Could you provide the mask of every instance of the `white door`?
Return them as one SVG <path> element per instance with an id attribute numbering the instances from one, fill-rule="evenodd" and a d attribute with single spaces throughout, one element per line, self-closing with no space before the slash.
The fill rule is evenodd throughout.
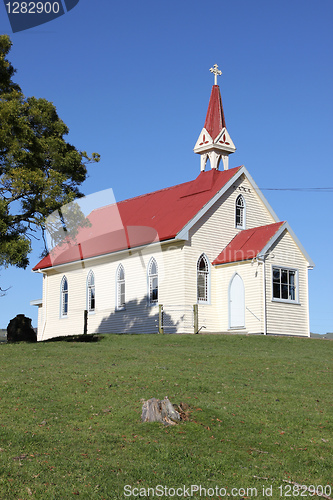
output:
<path id="1" fill-rule="evenodd" d="M 236 273 L 231 280 L 229 287 L 229 322 L 230 328 L 245 328 L 245 297 L 244 286 L 242 278 Z"/>

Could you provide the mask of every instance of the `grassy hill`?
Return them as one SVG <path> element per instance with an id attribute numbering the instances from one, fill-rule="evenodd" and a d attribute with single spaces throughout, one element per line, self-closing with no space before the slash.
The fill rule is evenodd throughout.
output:
<path id="1" fill-rule="evenodd" d="M 270 498 L 279 499 L 294 489 L 293 483 L 317 488 L 322 485 L 327 496 L 333 497 L 332 396 L 332 342 L 311 339 L 244 336 L 110 335 L 95 343 L 55 342 L 32 344 L 4 344 L 0 346 L 1 397 L 0 455 L 1 459 L 0 499 L 69 499 L 76 495 L 85 499 L 119 499 L 145 497 L 149 489 L 160 485 L 168 495 L 157 495 L 155 489 L 155 498 L 172 498 L 173 488 L 190 488 L 194 484 L 206 489 L 193 494 L 193 498 L 252 498 L 264 498 L 262 489 L 272 487 Z M 167 396 L 175 404 L 183 402 L 188 405 L 188 420 L 170 428 L 156 423 L 140 423 L 142 399 Z"/>

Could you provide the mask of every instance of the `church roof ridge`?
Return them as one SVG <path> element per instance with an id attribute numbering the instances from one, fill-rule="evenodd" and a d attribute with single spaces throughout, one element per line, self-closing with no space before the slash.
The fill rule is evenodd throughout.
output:
<path id="1" fill-rule="evenodd" d="M 155 241 L 165 241 L 176 238 L 180 232 L 217 194 L 223 187 L 227 185 L 242 167 L 238 167 L 225 171 L 211 171 L 203 172 L 194 180 L 125 200 L 93 210 L 87 217 L 91 223 L 90 227 L 81 227 L 72 245 L 61 247 L 57 246 L 33 268 L 34 271 L 72 262 L 116 252 L 149 244 Z"/>
<path id="2" fill-rule="evenodd" d="M 200 172 L 199 174 L 195 179 L 156 190 L 138 195 L 108 204 L 94 209 L 89 213 L 87 217 L 92 213 L 112 206 L 134 201 L 141 198 L 150 196 L 170 190 L 183 187 L 189 184 L 189 189 L 193 185 L 203 184 L 203 174 L 209 174 L 205 177 L 214 176 L 216 179 L 216 173 L 218 175 L 223 173 L 223 171 L 216 171 L 208 170 L 210 171 Z M 209 188 L 203 186 L 202 188 L 193 194 L 196 194 L 203 191 L 210 189 L 215 181 L 213 178 L 211 184 Z M 229 170 L 236 170 L 242 167 L 239 166 Z M 182 198 L 189 195 L 187 194 L 183 194 L 179 197 Z"/>

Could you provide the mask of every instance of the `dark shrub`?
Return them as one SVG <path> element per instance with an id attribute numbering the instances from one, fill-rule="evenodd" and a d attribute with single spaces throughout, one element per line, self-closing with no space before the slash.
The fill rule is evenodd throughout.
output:
<path id="1" fill-rule="evenodd" d="M 37 336 L 36 332 L 32 327 L 32 321 L 30 318 L 26 317 L 21 313 L 14 318 L 10 321 L 7 327 L 7 342 L 18 342 L 22 341 L 35 342 L 37 341 Z"/>

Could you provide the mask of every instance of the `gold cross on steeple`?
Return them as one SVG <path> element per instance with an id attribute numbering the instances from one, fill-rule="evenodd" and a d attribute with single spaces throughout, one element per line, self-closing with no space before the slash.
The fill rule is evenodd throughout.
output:
<path id="1" fill-rule="evenodd" d="M 220 70 L 218 70 L 218 66 L 216 63 L 211 69 L 210 67 L 210 72 L 214 74 L 214 85 L 217 85 L 217 77 L 218 75 L 222 75 L 222 71 Z"/>

